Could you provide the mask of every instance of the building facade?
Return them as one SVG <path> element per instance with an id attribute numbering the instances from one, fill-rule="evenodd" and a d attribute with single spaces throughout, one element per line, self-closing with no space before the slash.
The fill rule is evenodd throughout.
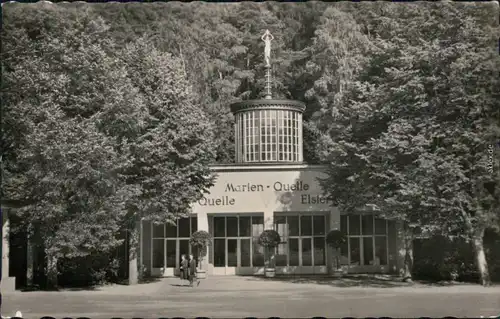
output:
<path id="1" fill-rule="evenodd" d="M 192 205 L 192 217 L 178 220 L 177 225 L 159 225 L 144 221 L 141 225 L 141 246 L 140 263 L 153 276 L 177 276 L 181 254 L 190 254 L 189 237 L 196 230 L 206 230 L 214 237 L 203 266 L 209 275 L 258 275 L 264 273 L 264 250 L 258 243 L 258 236 L 266 229 L 278 230 L 282 241 L 275 251 L 276 274 L 328 274 L 337 253 L 345 270 L 352 273 L 386 273 L 398 271 L 402 266 L 402 261 L 398 254 L 400 240 L 396 223 L 380 218 L 370 210 L 361 211 L 357 214 L 344 214 L 334 207 L 331 199 L 324 196 L 317 178 L 325 177 L 325 166 L 303 164 L 302 135 L 302 114 L 306 106 L 299 101 L 266 99 L 259 100 L 247 100 L 230 105 L 235 118 L 236 163 L 229 165 L 219 165 L 211 167 L 217 177 L 214 185 L 207 196 Z M 327 232 L 338 228 L 348 236 L 348 242 L 337 252 L 327 246 L 325 239 Z"/>

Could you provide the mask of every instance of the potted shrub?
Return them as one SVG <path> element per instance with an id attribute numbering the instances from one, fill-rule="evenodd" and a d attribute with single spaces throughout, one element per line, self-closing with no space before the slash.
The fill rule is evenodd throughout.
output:
<path id="1" fill-rule="evenodd" d="M 206 278 L 206 270 L 202 269 L 202 260 L 206 257 L 207 253 L 207 248 L 211 243 L 211 237 L 209 233 L 202 230 L 200 230 L 193 233 L 190 238 L 189 242 L 194 251 L 194 255 L 196 256 L 198 263 L 197 272 L 197 278 L 202 279 Z"/>
<path id="2" fill-rule="evenodd" d="M 335 249 L 336 254 L 335 255 L 335 267 L 333 271 L 333 275 L 336 277 L 340 277 L 341 276 L 343 272 L 341 268 L 339 255 L 340 257 L 340 250 L 341 246 L 347 242 L 347 237 L 344 233 L 339 230 L 332 230 L 327 234 L 326 241 L 329 246 Z"/>
<path id="3" fill-rule="evenodd" d="M 264 230 L 259 237 L 259 244 L 264 247 L 266 259 L 264 273 L 266 277 L 275 277 L 274 256 L 275 249 L 281 241 L 280 236 L 278 232 L 274 230 Z"/>

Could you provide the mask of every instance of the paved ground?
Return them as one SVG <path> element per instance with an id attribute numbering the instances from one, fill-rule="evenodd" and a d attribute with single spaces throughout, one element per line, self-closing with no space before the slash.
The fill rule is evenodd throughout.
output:
<path id="1" fill-rule="evenodd" d="M 198 288 L 180 287 L 178 279 L 165 279 L 156 282 L 134 286 L 108 286 L 94 290 L 47 292 L 17 292 L 3 296 L 2 316 L 13 315 L 16 310 L 21 310 L 25 318 L 40 318 L 46 314 L 57 318 L 83 316 L 92 318 L 133 317 L 142 318 L 179 317 L 193 317 L 202 316 L 223 318 L 266 317 L 276 316 L 289 318 L 322 316 L 327 317 L 352 317 L 387 316 L 395 318 L 428 316 L 433 317 L 453 316 L 458 317 L 472 317 L 500 315 L 500 286 L 485 288 L 475 285 L 436 286 L 417 284 L 411 286 L 394 281 L 373 279 L 345 279 L 341 280 L 327 279 L 306 279 L 269 280 L 253 277 L 211 277 L 202 281 Z"/>

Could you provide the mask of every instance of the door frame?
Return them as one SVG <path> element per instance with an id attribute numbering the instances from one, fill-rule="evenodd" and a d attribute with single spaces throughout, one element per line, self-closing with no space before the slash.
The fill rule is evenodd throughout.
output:
<path id="1" fill-rule="evenodd" d="M 189 243 L 189 238 L 164 238 L 164 252 L 163 250 L 164 258 L 163 267 L 159 268 L 153 267 L 153 249 L 151 249 L 151 269 L 153 275 L 158 275 L 164 277 L 179 276 L 180 261 L 181 257 L 180 245 L 180 241 L 188 241 Z M 169 241 L 171 242 L 175 242 L 175 267 L 167 267 L 167 246 Z M 188 245 L 188 254 L 192 254 L 192 249 L 190 245 Z"/>
<path id="2" fill-rule="evenodd" d="M 179 237 L 179 220 L 177 220 L 176 229 L 175 233 L 176 237 L 167 237 L 166 223 L 162 224 L 163 226 L 163 237 L 154 237 L 154 225 L 151 221 L 149 224 L 150 228 L 150 261 L 149 265 L 150 272 L 152 276 L 176 276 L 179 274 L 180 260 L 180 241 L 185 240 L 189 241 L 190 237 Z M 163 257 L 164 261 L 163 263 L 163 267 L 157 268 L 153 267 L 153 261 L 154 241 L 156 240 L 164 240 Z M 167 267 L 167 241 L 175 241 L 176 257 L 175 267 Z M 190 233 L 198 229 L 198 220 L 196 214 L 191 214 L 185 218 L 189 218 L 189 229 Z M 191 246 L 188 243 L 188 253 L 191 254 L 192 252 Z M 196 223 L 193 221 L 196 220 Z"/>
<path id="3" fill-rule="evenodd" d="M 261 225 L 264 229 L 264 214 L 257 212 L 258 213 L 252 212 L 250 213 L 236 213 L 232 214 L 228 213 L 224 213 L 208 214 L 209 226 L 209 231 L 213 239 L 213 243 L 214 243 L 209 252 L 209 259 L 213 264 L 213 273 L 217 275 L 234 275 L 243 268 L 246 269 L 252 269 L 262 267 L 264 266 L 253 266 L 254 249 L 253 244 L 254 237 L 252 236 L 253 218 L 262 218 L 263 223 L 257 225 Z M 238 235 L 240 234 L 240 218 L 245 217 L 251 217 L 250 222 L 250 236 L 233 236 L 227 237 L 227 217 L 237 217 Z M 224 238 L 225 247 L 224 251 L 225 257 L 224 262 L 224 266 L 215 266 L 215 240 L 219 240 Z M 241 267 L 241 240 L 249 240 L 250 244 L 250 266 Z M 236 240 L 237 244 L 237 266 L 228 266 L 228 240 Z M 214 233 L 215 231 L 215 218 L 218 218 L 223 216 L 225 224 L 225 232 L 223 237 L 216 237 Z"/>
<path id="4" fill-rule="evenodd" d="M 179 267 L 178 263 L 178 259 L 177 257 L 179 248 L 178 246 L 177 239 L 173 238 L 165 238 L 164 241 L 165 241 L 164 248 L 164 265 L 160 271 L 161 271 L 161 276 L 174 276 L 175 274 L 175 270 Z M 175 242 L 175 250 L 176 254 L 175 261 L 175 266 L 173 267 L 168 267 L 167 260 L 167 252 L 168 242 Z"/>

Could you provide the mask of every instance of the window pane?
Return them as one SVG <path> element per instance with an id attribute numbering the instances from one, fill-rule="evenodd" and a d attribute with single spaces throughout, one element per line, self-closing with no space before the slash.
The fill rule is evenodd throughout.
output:
<path id="1" fill-rule="evenodd" d="M 240 255 L 241 261 L 241 267 L 250 267 L 251 265 L 250 261 L 251 255 L 251 240 L 249 239 L 242 239 L 240 240 L 241 252 L 241 257 Z"/>
<path id="2" fill-rule="evenodd" d="M 371 215 L 363 215 L 362 218 L 362 235 L 372 235 L 373 233 L 373 216 Z"/>
<path id="3" fill-rule="evenodd" d="M 263 231 L 264 230 L 263 217 L 257 216 L 252 216 L 252 236 L 256 237 L 260 236 L 260 235 Z"/>
<path id="4" fill-rule="evenodd" d="M 224 267 L 225 265 L 225 239 L 214 239 L 214 266 L 217 267 Z"/>
<path id="5" fill-rule="evenodd" d="M 240 114 L 240 122 L 239 127 L 240 131 L 239 135 L 240 143 L 240 154 L 243 155 L 244 151 L 244 142 L 243 144 L 244 139 L 243 118 L 243 114 Z"/>
<path id="6" fill-rule="evenodd" d="M 348 245 L 347 241 L 343 243 L 340 248 L 340 253 L 341 257 L 339 261 L 341 265 L 347 265 L 349 264 L 348 259 Z"/>
<path id="7" fill-rule="evenodd" d="M 167 267 L 171 268 L 175 268 L 177 267 L 176 263 L 177 259 L 177 254 L 176 256 L 177 251 L 176 244 L 176 240 L 167 240 L 167 245 L 166 252 L 167 256 L 166 257 Z"/>
<path id="8" fill-rule="evenodd" d="M 375 255 L 376 253 L 375 264 L 378 265 L 387 265 L 387 237 L 385 236 L 378 236 L 376 237 L 375 238 Z"/>
<path id="9" fill-rule="evenodd" d="M 312 246 L 312 240 L 309 238 L 302 238 L 302 265 L 305 266 L 312 266 L 312 249 L 311 244 Z"/>
<path id="10" fill-rule="evenodd" d="M 347 226 L 347 222 L 348 216 L 346 215 L 341 215 L 340 218 L 340 229 L 346 236 L 348 232 Z"/>
<path id="11" fill-rule="evenodd" d="M 301 235 L 304 236 L 311 236 L 312 234 L 312 216 L 301 216 L 300 219 L 300 223 Z"/>
<path id="12" fill-rule="evenodd" d="M 239 236 L 242 237 L 250 237 L 251 235 L 251 217 L 247 216 L 243 216 L 245 217 L 239 217 L 239 232 L 240 232 Z"/>
<path id="13" fill-rule="evenodd" d="M 163 224 L 157 224 L 153 223 L 153 237 L 158 238 L 164 238 L 164 229 L 165 225 Z"/>
<path id="14" fill-rule="evenodd" d="M 164 246 L 165 240 L 163 239 L 153 239 L 153 268 L 160 268 L 164 267 Z"/>
<path id="15" fill-rule="evenodd" d="M 317 266 L 321 266 L 326 265 L 325 262 L 325 252 L 326 254 L 325 245 L 325 238 L 323 237 L 315 237 L 314 240 L 314 265 Z"/>
<path id="16" fill-rule="evenodd" d="M 384 219 L 375 218 L 375 233 L 378 235 L 386 235 L 386 230 L 387 232 L 386 225 L 386 220 Z"/>
<path id="17" fill-rule="evenodd" d="M 178 220 L 179 224 L 179 237 L 190 237 L 190 219 L 188 218 L 182 218 Z"/>
<path id="18" fill-rule="evenodd" d="M 314 236 L 323 235 L 325 235 L 325 216 L 313 216 L 313 226 Z"/>
<path id="19" fill-rule="evenodd" d="M 350 264 L 353 266 L 359 266 L 360 264 L 360 243 L 359 238 L 349 238 L 350 250 Z"/>
<path id="20" fill-rule="evenodd" d="M 275 229 L 279 234 L 282 240 L 282 241 L 286 241 L 287 236 L 286 221 L 286 217 L 284 216 L 280 216 L 282 217 L 275 217 L 274 222 L 275 220 Z"/>
<path id="21" fill-rule="evenodd" d="M 176 224 L 172 224 L 167 222 L 166 225 L 166 237 L 169 238 L 176 238 L 177 236 L 177 228 Z"/>
<path id="22" fill-rule="evenodd" d="M 279 244 L 276 250 L 276 254 L 275 258 L 276 262 L 276 266 L 287 266 L 287 244 L 285 243 L 281 243 L 283 244 Z"/>
<path id="23" fill-rule="evenodd" d="M 289 216 L 287 217 L 288 227 L 288 235 L 291 236 L 299 236 L 299 223 L 298 216 Z"/>
<path id="24" fill-rule="evenodd" d="M 189 257 L 190 251 L 189 239 L 182 239 L 184 240 L 179 240 L 179 250 L 180 256 L 185 255 L 187 259 Z"/>
<path id="25" fill-rule="evenodd" d="M 228 267 L 236 267 L 237 265 L 237 239 L 228 239 L 227 241 L 228 253 L 227 251 L 228 257 Z"/>
<path id="26" fill-rule="evenodd" d="M 373 251 L 373 237 L 364 237 L 363 240 L 363 257 L 364 265 L 373 265 L 374 263 L 373 256 L 374 258 Z"/>
<path id="27" fill-rule="evenodd" d="M 288 240 L 289 252 L 289 265 L 292 266 L 299 266 L 299 247 L 298 238 L 291 238 Z"/>
<path id="28" fill-rule="evenodd" d="M 197 217 L 191 217 L 191 234 L 197 231 Z"/>
<path id="29" fill-rule="evenodd" d="M 349 216 L 349 235 L 360 235 L 360 215 L 351 215 L 353 216 Z"/>
<path id="30" fill-rule="evenodd" d="M 226 231 L 227 237 L 237 237 L 238 235 L 238 218 L 236 217 L 227 217 L 226 220 L 227 229 Z"/>
<path id="31" fill-rule="evenodd" d="M 214 217 L 214 237 L 225 237 L 225 217 Z"/>
<path id="32" fill-rule="evenodd" d="M 253 250 L 252 263 L 254 267 L 260 267 L 264 266 L 264 249 L 258 242 L 258 238 L 254 238 L 253 241 Z"/>

